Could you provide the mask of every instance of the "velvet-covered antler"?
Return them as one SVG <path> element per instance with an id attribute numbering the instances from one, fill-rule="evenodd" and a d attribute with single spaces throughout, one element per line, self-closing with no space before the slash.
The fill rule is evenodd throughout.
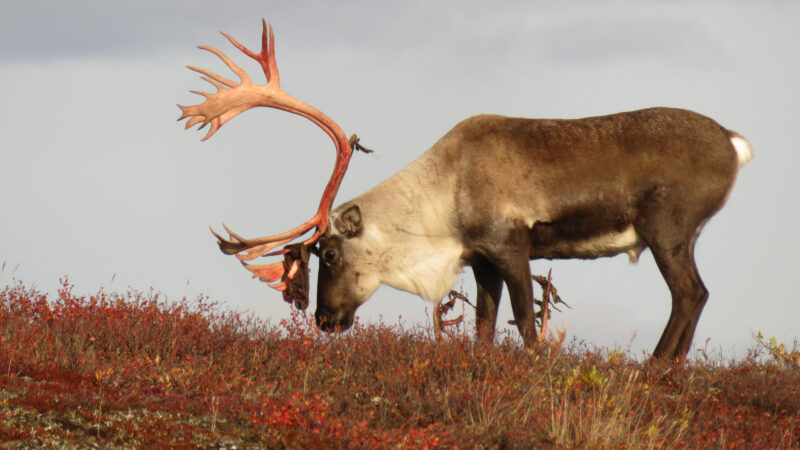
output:
<path id="1" fill-rule="evenodd" d="M 288 95 L 280 86 L 278 69 L 275 57 L 273 28 L 262 19 L 263 26 L 261 51 L 257 53 L 250 51 L 226 33 L 221 32 L 234 46 L 247 55 L 259 62 L 267 79 L 267 83 L 263 85 L 253 83 L 247 73 L 234 63 L 222 52 L 213 47 L 203 46 L 197 47 L 215 54 L 239 77 L 239 83 L 204 69 L 191 66 L 186 67 L 203 75 L 202 79 L 212 84 L 216 89 L 215 93 L 191 91 L 206 98 L 200 105 L 180 106 L 182 114 L 178 120 L 188 119 L 186 129 L 198 124 L 200 129 L 210 124 L 209 130 L 203 140 L 209 139 L 223 125 L 237 115 L 249 109 L 260 106 L 280 109 L 305 117 L 317 125 L 330 136 L 334 143 L 337 155 L 333 173 L 325 188 L 316 214 L 306 222 L 286 232 L 276 235 L 251 239 L 244 238 L 223 225 L 228 234 L 227 239 L 211 229 L 222 251 L 227 254 L 235 254 L 246 268 L 263 281 L 270 283 L 271 287 L 284 291 L 285 298 L 296 275 L 307 263 L 307 254 L 288 247 L 278 250 L 273 249 L 291 242 L 316 227 L 314 234 L 301 243 L 305 247 L 313 245 L 328 228 L 330 209 L 351 157 L 352 149 L 345 134 L 335 122 L 318 110 Z M 285 255 L 283 262 L 257 266 L 244 263 L 260 256 Z"/>

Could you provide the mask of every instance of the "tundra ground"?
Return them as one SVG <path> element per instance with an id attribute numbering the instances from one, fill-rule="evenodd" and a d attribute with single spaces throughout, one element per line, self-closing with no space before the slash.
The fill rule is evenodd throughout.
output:
<path id="1" fill-rule="evenodd" d="M 642 362 L 622 350 L 594 349 L 575 342 L 560 350 L 549 348 L 526 350 L 510 337 L 491 347 L 480 346 L 462 332 L 436 342 L 428 329 L 356 324 L 355 330 L 339 335 L 320 334 L 308 316 L 297 313 L 277 325 L 227 310 L 206 299 L 166 301 L 153 292 L 99 293 L 91 296 L 76 296 L 66 279 L 55 299 L 20 284 L 0 289 L 0 441 L 4 447 L 173 446 L 332 448 L 398 448 L 597 447 L 800 448 L 800 371 L 798 350 L 757 336 L 750 352 L 741 361 L 728 361 L 699 352 L 684 363 Z"/>

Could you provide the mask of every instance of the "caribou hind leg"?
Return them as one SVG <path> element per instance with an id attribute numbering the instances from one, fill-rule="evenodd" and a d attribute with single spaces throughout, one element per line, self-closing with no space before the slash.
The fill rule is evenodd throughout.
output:
<path id="1" fill-rule="evenodd" d="M 653 357 L 668 357 L 672 359 L 683 359 L 688 352 L 702 310 L 708 298 L 708 292 L 699 275 L 693 256 L 693 243 L 685 243 L 673 248 L 651 247 L 658 266 L 672 294 L 672 307 L 670 317 L 666 327 L 653 353 Z"/>
<path id="2" fill-rule="evenodd" d="M 657 344 L 652 356 L 658 358 L 683 359 L 689 350 L 698 321 L 709 294 L 700 277 L 694 258 L 695 241 L 707 217 L 702 211 L 689 210 L 684 202 L 672 202 L 668 201 L 655 202 L 654 207 L 640 219 L 636 227 L 650 248 L 659 269 L 670 291 L 672 298 L 672 306 L 668 322 Z M 686 197 L 675 195 L 681 199 Z"/>

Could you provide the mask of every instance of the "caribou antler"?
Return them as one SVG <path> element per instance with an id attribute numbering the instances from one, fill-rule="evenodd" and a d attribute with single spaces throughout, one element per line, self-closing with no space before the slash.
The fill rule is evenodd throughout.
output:
<path id="1" fill-rule="evenodd" d="M 197 47 L 217 55 L 239 78 L 239 83 L 207 70 L 191 66 L 186 67 L 203 75 L 202 79 L 212 84 L 216 89 L 215 93 L 191 91 L 206 98 L 202 104 L 191 106 L 179 106 L 182 111 L 179 121 L 188 118 L 186 129 L 198 124 L 200 129 L 210 124 L 210 129 L 202 140 L 206 140 L 215 134 L 220 127 L 237 115 L 251 108 L 260 106 L 280 109 L 305 117 L 317 125 L 330 136 L 336 148 L 337 156 L 332 176 L 326 186 L 316 213 L 311 219 L 288 231 L 280 234 L 252 239 L 244 238 L 223 225 L 229 236 L 225 238 L 211 229 L 222 251 L 227 254 L 234 254 L 242 261 L 251 260 L 260 256 L 285 255 L 286 261 L 260 266 L 241 263 L 257 277 L 286 294 L 287 287 L 306 262 L 301 259 L 287 256 L 293 254 L 290 248 L 273 251 L 277 247 L 289 243 L 315 227 L 315 233 L 303 242 L 302 246 L 311 246 L 328 229 L 331 206 L 348 165 L 352 152 L 351 145 L 340 127 L 325 114 L 285 93 L 279 85 L 279 74 L 275 58 L 273 27 L 263 20 L 262 47 L 260 53 L 253 53 L 226 33 L 221 32 L 234 46 L 247 55 L 259 62 L 267 79 L 267 83 L 263 85 L 253 83 L 247 73 L 234 63 L 222 52 L 206 45 Z"/>

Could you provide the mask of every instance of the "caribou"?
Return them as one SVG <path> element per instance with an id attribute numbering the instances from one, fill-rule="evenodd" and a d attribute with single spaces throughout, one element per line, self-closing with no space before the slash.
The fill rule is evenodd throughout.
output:
<path id="1" fill-rule="evenodd" d="M 436 302 L 446 295 L 464 267 L 470 266 L 477 284 L 476 335 L 479 340 L 493 341 L 503 285 L 507 287 L 516 326 L 526 346 L 537 342 L 530 263 L 534 259 L 574 258 L 591 259 L 627 253 L 633 262 L 648 247 L 671 293 L 672 309 L 652 357 L 683 359 L 690 347 L 698 320 L 709 294 L 700 277 L 694 258 L 695 243 L 704 225 L 727 201 L 740 167 L 752 159 L 752 148 L 745 138 L 705 116 L 686 110 L 661 107 L 579 119 L 532 119 L 483 114 L 460 122 L 410 165 L 358 197 L 331 208 L 354 149 L 359 148 L 357 137 L 348 139 L 340 127 L 324 113 L 288 95 L 280 86 L 272 26 L 262 20 L 261 52 L 253 52 L 222 31 L 235 47 L 258 62 L 267 78 L 266 84 L 254 84 L 246 72 L 215 47 L 199 46 L 219 57 L 239 78 L 237 82 L 204 69 L 189 66 L 217 89 L 213 93 L 192 91 L 206 98 L 200 105 L 180 106 L 187 128 L 210 125 L 205 141 L 234 116 L 258 106 L 282 109 L 309 119 L 331 137 L 338 157 L 316 212 L 308 221 L 285 233 L 249 240 L 225 227 L 228 237 L 213 232 L 223 253 L 236 255 L 248 270 L 303 308 L 307 303 L 307 265 L 309 251 L 320 258 L 315 318 L 323 331 L 345 330 L 353 324 L 355 312 L 382 283 Z M 283 256 L 285 260 L 260 266 L 245 263 L 261 256 Z M 298 243 L 290 244 L 313 229 L 313 235 Z"/>

